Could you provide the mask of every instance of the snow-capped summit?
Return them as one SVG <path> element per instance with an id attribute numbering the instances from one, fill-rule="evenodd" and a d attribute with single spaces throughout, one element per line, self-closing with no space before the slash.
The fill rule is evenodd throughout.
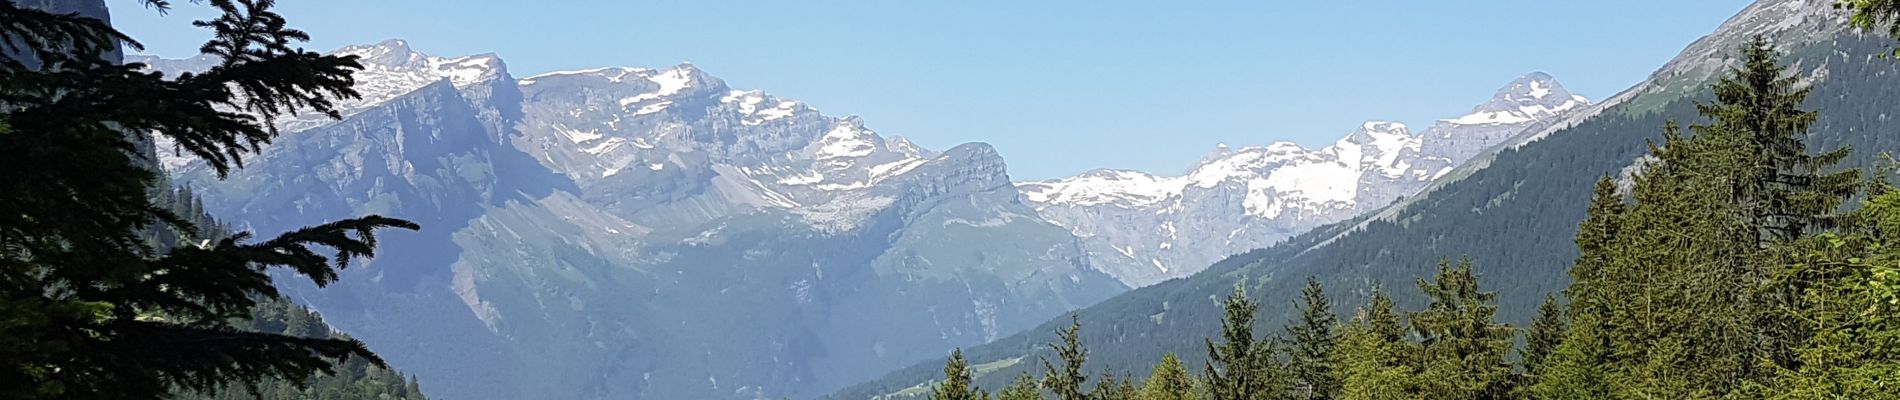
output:
<path id="1" fill-rule="evenodd" d="M 365 69 L 354 74 L 357 81 L 366 85 L 359 85 L 358 90 L 365 91 L 365 98 L 375 95 L 380 98 L 388 92 L 399 95 L 427 83 L 447 79 L 460 88 L 503 76 L 507 71 L 501 60 L 493 54 L 482 54 L 458 57 L 436 57 L 412 49 L 406 41 L 399 39 L 389 39 L 375 44 L 346 46 L 331 53 L 337 55 L 356 56 Z"/>
<path id="2" fill-rule="evenodd" d="M 1448 123 L 1463 125 L 1519 124 L 1548 118 L 1562 112 L 1589 105 L 1589 101 L 1583 97 L 1570 93 L 1554 78 L 1544 72 L 1533 72 L 1515 80 L 1499 90 L 1491 100 L 1474 108 L 1468 115 L 1441 120 Z"/>
<path id="3" fill-rule="evenodd" d="M 458 57 L 436 57 L 412 49 L 405 40 L 390 39 L 373 44 L 347 46 L 333 51 L 331 55 L 356 56 L 362 68 L 353 74 L 358 98 L 333 98 L 333 105 L 340 114 L 347 117 L 413 92 L 433 83 L 448 81 L 457 89 L 466 89 L 479 85 L 490 84 L 512 86 L 505 64 L 494 54 L 486 54 Z M 199 74 L 223 61 L 209 54 L 183 59 L 164 59 L 152 56 L 136 55 L 127 60 L 147 64 L 148 69 L 172 76 L 187 72 Z M 335 121 L 327 115 L 309 109 L 297 114 L 280 115 L 272 121 L 280 129 L 287 132 L 304 130 L 329 124 Z M 186 167 L 192 159 L 160 151 L 160 164 L 170 171 Z M 171 146 L 169 140 L 160 137 L 155 144 L 162 149 Z"/>
<path id="4" fill-rule="evenodd" d="M 1400 122 L 1384 121 L 1375 121 L 1364 122 L 1359 129 L 1349 136 L 1358 142 L 1375 137 L 1410 136 L 1408 126 Z"/>
<path id="5" fill-rule="evenodd" d="M 397 215 L 432 226 L 381 258 L 404 268 L 361 267 L 337 279 L 341 295 L 304 297 L 340 325 L 362 334 L 428 379 L 447 380 L 444 398 L 578 397 L 665 398 L 812 397 L 940 353 L 947 347 L 987 342 L 1128 289 L 1091 265 L 1077 240 L 1020 200 L 998 151 L 977 142 L 935 152 L 901 138 L 881 136 L 868 119 L 825 115 L 802 102 L 754 90 L 735 89 L 690 63 L 661 68 L 617 67 L 547 73 L 516 81 L 495 56 L 436 57 L 393 40 L 337 50 L 361 61 L 354 88 L 365 97 L 339 104 L 344 120 L 314 117 L 281 127 L 296 132 L 267 147 L 227 180 L 193 167 L 173 171 L 181 183 L 205 189 L 208 206 L 262 231 L 281 231 L 318 221 L 375 213 Z M 784 340 L 777 332 L 807 332 L 806 338 L 764 347 L 734 348 L 717 356 L 744 367 L 628 364 L 625 360 L 694 358 L 710 342 L 709 332 L 748 332 L 748 344 Z M 469 372 L 468 365 L 508 365 L 576 379 L 539 380 L 486 369 Z M 378 320 L 426 320 L 424 334 L 391 335 Z M 711 386 L 670 378 L 655 386 L 639 377 L 675 373 L 716 378 Z M 197 59 L 147 63 L 156 69 L 213 65 Z M 862 346 L 866 337 L 937 338 Z M 443 360 L 443 348 L 486 350 Z M 409 344 L 404 337 L 450 338 Z M 707 319 L 707 313 L 756 317 Z M 834 313 L 864 318 L 810 318 Z M 612 369 L 608 376 L 574 373 Z"/>
<path id="6" fill-rule="evenodd" d="M 544 73 L 520 80 L 523 96 L 530 100 L 515 145 L 558 173 L 565 174 L 585 191 L 605 193 L 639 193 L 669 189 L 677 192 L 600 198 L 624 217 L 640 223 L 675 224 L 703 222 L 760 209 L 790 210 L 830 230 L 847 229 L 871 211 L 889 205 L 891 199 L 873 192 L 932 163 L 964 161 L 939 160 L 936 153 L 899 138 L 879 136 L 861 117 L 828 117 L 803 102 L 779 97 L 757 90 L 736 89 L 688 62 L 665 68 L 614 67 Z M 681 209 L 653 206 L 652 202 L 678 204 Z M 956 183 L 942 182 L 943 187 L 955 187 Z"/>
<path id="7" fill-rule="evenodd" d="M 405 40 L 390 39 L 373 44 L 345 46 L 330 53 L 335 55 L 356 56 L 363 69 L 353 74 L 360 99 L 338 99 L 335 104 L 340 112 L 349 115 L 414 91 L 432 83 L 447 80 L 459 89 L 508 78 L 506 65 L 493 53 L 458 57 L 444 57 L 432 56 L 411 48 Z M 329 123 L 330 119 L 319 114 L 308 113 L 285 117 L 279 121 L 283 129 L 291 131 L 304 129 Z"/>
<path id="8" fill-rule="evenodd" d="M 391 38 L 374 44 L 351 45 L 338 49 L 334 53 L 340 55 L 353 55 L 359 57 L 360 62 L 384 65 L 408 65 L 426 63 L 427 56 L 410 48 L 407 40 Z"/>
<path id="9" fill-rule="evenodd" d="M 1551 120 L 1564 113 L 1583 109 L 1592 104 L 1587 98 L 1570 92 L 1554 78 L 1543 72 L 1533 72 L 1517 79 L 1498 90 L 1492 99 L 1474 108 L 1471 113 L 1460 117 L 1440 120 L 1421 134 L 1425 140 L 1420 149 L 1424 157 L 1437 159 L 1442 163 L 1455 164 L 1460 163 L 1491 147 L 1498 145 L 1526 128 Z M 1436 172 L 1414 169 L 1414 174 L 1443 174 L 1443 169 Z"/>
<path id="10" fill-rule="evenodd" d="M 1309 149 L 1290 142 L 1235 148 L 1219 144 L 1183 176 L 1167 177 L 1127 170 L 1098 170 L 1063 179 L 1018 183 L 1019 189 L 1044 217 L 1068 228 L 1086 243 L 1100 267 L 1134 287 L 1194 273 L 1226 256 L 1269 245 L 1306 230 L 1372 210 L 1413 193 L 1474 154 L 1527 127 L 1589 102 L 1568 92 L 1548 74 L 1532 73 L 1509 83 L 1469 115 L 1439 121 L 1425 131 L 1414 133 L 1402 122 L 1368 121 L 1325 148 Z"/>
<path id="11" fill-rule="evenodd" d="M 1018 188 L 1045 218 L 1069 228 L 1089 246 L 1101 268 L 1134 287 L 1195 272 L 1234 251 L 1264 246 L 1307 227 L 1311 221 L 1329 221 L 1387 199 L 1367 198 L 1359 183 L 1373 177 L 1398 174 L 1411 164 L 1401 161 L 1408 155 L 1416 156 L 1419 141 L 1401 122 L 1368 122 L 1325 148 L 1309 149 L 1290 142 L 1235 148 L 1219 145 L 1182 176 L 1159 176 L 1137 171 L 1103 169 L 1068 178 L 1018 183 Z"/>
<path id="12" fill-rule="evenodd" d="M 1113 203 L 1132 206 L 1153 205 L 1179 195 L 1182 188 L 1179 178 L 1164 178 L 1138 171 L 1126 170 L 1096 169 L 1074 177 L 1057 180 L 1019 183 L 1018 188 L 1028 200 L 1035 203 L 1089 206 Z"/>

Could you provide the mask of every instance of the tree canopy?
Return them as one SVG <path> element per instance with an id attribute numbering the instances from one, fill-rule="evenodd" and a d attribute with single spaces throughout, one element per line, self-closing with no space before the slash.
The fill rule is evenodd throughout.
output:
<path id="1" fill-rule="evenodd" d="M 0 108 L 0 146 L 9 152 L 0 162 L 0 241 L 0 382 L 0 398 L 95 398 L 103 396 L 165 397 L 175 388 L 212 391 L 234 382 L 248 387 L 273 378 L 295 382 L 331 369 L 338 360 L 361 359 L 380 366 L 382 361 L 353 338 L 307 337 L 234 329 L 226 321 L 245 318 L 260 302 L 282 299 L 272 283 L 271 270 L 283 270 L 324 285 L 336 280 L 338 271 L 374 254 L 378 229 L 419 229 L 414 223 L 375 215 L 320 224 L 261 240 L 248 231 L 212 238 L 197 225 L 155 202 L 155 194 L 169 189 L 148 152 L 148 135 L 162 136 L 177 146 L 168 150 L 193 155 L 224 175 L 278 135 L 271 118 L 300 111 L 338 116 L 333 100 L 357 96 L 351 74 L 360 67 L 353 57 L 317 54 L 294 46 L 309 36 L 289 27 L 270 0 L 206 0 L 220 16 L 193 24 L 215 34 L 200 50 L 222 60 L 207 71 L 168 79 L 137 64 L 120 65 L 110 57 L 122 45 L 138 48 L 138 42 L 97 19 L 76 14 L 60 14 L 0 1 Z M 182 238 L 183 246 L 161 246 L 152 239 L 159 231 Z M 147 0 L 146 5 L 163 10 L 168 2 Z"/>

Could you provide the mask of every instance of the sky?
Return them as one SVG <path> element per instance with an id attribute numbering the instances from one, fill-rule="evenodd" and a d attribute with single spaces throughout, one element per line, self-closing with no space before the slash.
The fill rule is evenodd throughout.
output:
<path id="1" fill-rule="evenodd" d="M 873 1 L 377 0 L 280 0 L 279 12 L 314 38 L 305 47 L 318 51 L 398 37 L 430 55 L 500 54 L 515 76 L 603 66 L 665 67 L 688 61 L 739 89 L 756 89 L 805 102 L 832 116 L 859 115 L 879 134 L 902 136 L 939 151 L 966 142 L 990 142 L 1006 159 L 1013 179 L 1051 179 L 1097 168 L 1133 169 L 1169 175 L 1182 173 L 1217 145 L 1263 145 L 1286 139 L 1314 149 L 1334 142 L 1368 120 L 1398 120 L 1421 130 L 1437 119 L 1463 115 L 1509 81 L 1532 71 L 1549 72 L 1573 92 L 1599 100 L 1633 85 L 1749 3 L 1742 0 L 1670 0 L 1524 1 L 1520 0 L 1204 1 Z M 137 0 L 109 0 L 117 26 L 147 46 L 146 54 L 191 57 L 208 34 L 188 23 L 209 15 L 207 7 L 182 0 L 166 15 L 143 9 Z"/>

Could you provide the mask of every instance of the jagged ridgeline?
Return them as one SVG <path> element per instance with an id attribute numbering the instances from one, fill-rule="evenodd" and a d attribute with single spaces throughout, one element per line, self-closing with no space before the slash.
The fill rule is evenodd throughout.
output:
<path id="1" fill-rule="evenodd" d="M 1848 31 L 1843 16 L 1826 1 L 1769 0 L 1756 3 L 1689 48 L 1640 85 L 1563 120 L 1533 128 L 1454 171 L 1421 194 L 1357 219 L 1322 227 L 1277 246 L 1230 257 L 1193 276 L 1137 289 L 1079 312 L 1092 371 L 1107 366 L 1137 373 L 1172 351 L 1188 366 L 1204 363 L 1203 337 L 1219 337 L 1222 298 L 1240 281 L 1262 306 L 1257 331 L 1270 332 L 1296 315 L 1293 307 L 1307 276 L 1323 282 L 1341 316 L 1365 302 L 1372 288 L 1384 287 L 1404 309 L 1417 309 L 1423 300 L 1413 280 L 1431 276 L 1438 259 L 1472 257 L 1486 289 L 1499 291 L 1500 320 L 1527 327 L 1545 295 L 1561 291 L 1570 282 L 1566 272 L 1577 254 L 1573 240 L 1598 177 L 1627 177 L 1649 141 L 1658 139 L 1666 120 L 1686 125 L 1707 123 L 1695 110 L 1695 102 L 1711 100 L 1707 86 L 1749 38 L 1761 33 L 1780 45 L 1790 72 L 1803 77 L 1813 91 L 1801 108 L 1820 112 L 1806 144 L 1813 152 L 1851 146 L 1855 150 L 1842 167 L 1877 167 L 1883 153 L 1900 149 L 1900 136 L 1892 135 L 1890 112 L 1900 107 L 1900 63 L 1875 57 L 1890 48 L 1891 38 Z M 1069 321 L 1065 317 L 1027 332 L 963 351 L 982 388 L 1003 388 L 1021 372 L 1039 373 L 1038 357 L 1055 358 L 1046 346 Z M 833 394 L 837 399 L 862 399 L 917 391 L 921 383 L 941 378 L 942 360 L 917 365 Z"/>
<path id="2" fill-rule="evenodd" d="M 197 163 L 174 159 L 166 164 L 175 177 L 202 190 L 207 209 L 259 231 L 281 230 L 355 214 L 401 215 L 430 229 L 386 238 L 376 258 L 343 272 L 336 283 L 321 290 L 297 283 L 283 289 L 398 367 L 422 378 L 430 395 L 440 398 L 595 398 L 702 399 L 816 396 L 935 356 L 952 347 L 980 344 L 1127 290 L 1127 286 L 1088 265 L 1086 253 L 1068 232 L 1037 217 L 1012 186 L 1000 154 L 985 144 L 966 144 L 936 151 L 875 132 L 863 118 L 828 116 L 799 101 L 736 88 L 688 63 L 665 68 L 609 68 L 556 72 L 516 79 L 496 55 L 438 57 L 394 40 L 336 50 L 360 58 L 367 68 L 355 75 L 363 98 L 339 103 L 342 121 L 290 114 L 277 121 L 292 130 L 224 180 Z M 141 58 L 166 74 L 206 66 L 205 58 L 162 62 Z"/>

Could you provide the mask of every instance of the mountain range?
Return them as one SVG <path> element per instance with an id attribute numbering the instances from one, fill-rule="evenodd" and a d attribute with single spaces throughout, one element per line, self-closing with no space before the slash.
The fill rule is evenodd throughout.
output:
<path id="1" fill-rule="evenodd" d="M 158 144 L 161 159 L 180 184 L 197 188 L 209 210 L 246 230 L 273 232 L 366 213 L 400 216 L 425 225 L 423 233 L 387 238 L 375 261 L 353 268 L 327 289 L 288 283 L 287 292 L 324 313 L 325 320 L 370 344 L 399 368 L 418 375 L 437 398 L 746 398 L 813 395 L 933 356 L 945 348 L 983 343 L 1126 290 L 1127 286 L 1091 267 L 1079 242 L 1021 201 L 998 154 L 985 144 L 970 144 L 939 151 L 875 133 L 856 117 L 827 117 L 808 105 L 756 91 L 736 90 L 688 63 L 663 69 L 615 68 L 550 73 L 516 80 L 496 56 L 434 57 L 393 40 L 337 50 L 360 58 L 359 98 L 339 103 L 343 120 L 296 114 L 273 121 L 291 131 L 225 180 Z M 169 74 L 205 68 L 212 60 L 132 58 Z"/>
<path id="2" fill-rule="evenodd" d="M 1845 14 L 1824 0 L 1759 0 L 1667 62 L 1647 79 L 1598 103 L 1582 105 L 1500 137 L 1413 194 L 1340 222 L 1320 226 L 1268 247 L 1225 258 L 1194 275 L 1142 287 L 1077 312 L 1089 352 L 1089 370 L 1118 365 L 1151 365 L 1168 353 L 1178 354 L 1183 364 L 1198 365 L 1206 360 L 1206 349 L 1199 339 L 1220 335 L 1221 299 L 1241 285 L 1262 308 L 1254 330 L 1274 335 L 1293 315 L 1301 287 L 1311 278 L 1324 284 L 1339 315 L 1348 315 L 1377 288 L 1393 295 L 1403 308 L 1416 309 L 1424 300 L 1416 286 L 1442 260 L 1468 257 L 1475 263 L 1485 290 L 1497 291 L 1500 319 L 1523 327 L 1547 295 L 1557 295 L 1570 281 L 1566 271 L 1577 254 L 1573 241 L 1595 182 L 1604 176 L 1625 178 L 1670 121 L 1685 125 L 1705 123 L 1695 108 L 1713 97 L 1705 87 L 1735 61 L 1736 49 L 1758 36 L 1772 40 L 1785 55 L 1783 60 L 1812 92 L 1803 108 L 1820 113 L 1806 140 L 1809 149 L 1853 148 L 1847 165 L 1879 166 L 1882 153 L 1900 149 L 1900 139 L 1888 134 L 1889 111 L 1900 107 L 1900 64 L 1875 56 L 1890 48 L 1891 38 L 1849 31 Z M 981 370 L 977 385 L 988 388 L 1001 387 L 1020 372 L 1033 371 L 1036 359 L 1055 356 L 1047 346 L 1071 320 L 1062 317 L 1031 330 L 963 351 L 972 365 L 1005 365 Z M 913 366 L 833 394 L 832 399 L 900 398 L 941 370 L 941 359 Z"/>
<path id="3" fill-rule="evenodd" d="M 1309 150 L 1289 141 L 1236 149 L 1221 144 L 1181 176 L 1160 176 L 1138 171 L 1102 169 L 1069 178 L 1019 183 L 1018 187 L 1045 218 L 1068 229 L 1088 246 L 1096 266 L 1136 288 L 1169 279 L 1189 276 L 1225 257 L 1268 246 L 1313 228 L 1350 218 L 1412 194 L 1465 161 L 1519 131 L 1589 105 L 1588 99 L 1570 93 L 1549 74 L 1533 73 L 1514 80 L 1468 114 L 1440 120 L 1416 135 L 1400 122 L 1370 121 L 1327 147 Z"/>
<path id="4" fill-rule="evenodd" d="M 1264 247 L 1313 227 L 1342 220 L 1408 195 L 1512 133 L 1589 104 L 1541 72 L 1517 79 L 1468 115 L 1448 118 L 1415 135 L 1400 123 L 1370 122 L 1333 145 L 1315 150 L 1287 143 L 1214 151 L 1181 177 L 1109 169 L 1052 181 L 1011 182 L 1004 159 L 981 142 L 936 151 L 872 130 L 862 118 L 829 116 L 798 100 L 736 88 L 688 63 L 662 68 L 611 67 L 514 77 L 496 54 L 434 57 L 393 40 L 335 50 L 361 59 L 356 98 L 339 102 L 341 121 L 313 114 L 283 116 L 273 121 L 289 133 L 224 180 L 158 142 L 159 159 L 175 180 L 203 194 L 207 210 L 249 230 L 269 233 L 372 212 L 421 222 L 424 232 L 385 239 L 388 248 L 326 289 L 287 283 L 286 291 L 420 380 L 438 398 L 754 398 L 820 395 L 940 355 L 949 348 L 991 342 L 1134 288 L 1192 274 L 1228 254 Z M 134 55 L 127 59 L 168 74 L 201 71 L 217 61 L 206 57 L 167 59 Z"/>

